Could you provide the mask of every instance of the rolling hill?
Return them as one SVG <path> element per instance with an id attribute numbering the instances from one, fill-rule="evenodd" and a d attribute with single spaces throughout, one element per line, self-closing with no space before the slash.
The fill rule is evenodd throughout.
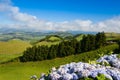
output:
<path id="1" fill-rule="evenodd" d="M 36 43 L 36 45 L 41 45 L 39 46 L 44 45 L 50 46 L 53 45 L 58 44 L 63 40 L 60 36 L 54 35 L 49 35 L 51 36 L 47 36 Z"/>

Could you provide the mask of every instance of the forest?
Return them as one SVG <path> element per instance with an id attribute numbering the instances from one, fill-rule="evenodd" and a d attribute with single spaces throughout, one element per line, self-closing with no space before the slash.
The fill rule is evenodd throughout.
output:
<path id="1" fill-rule="evenodd" d="M 20 57 L 20 61 L 22 62 L 33 61 L 39 61 L 52 59 L 60 57 L 65 57 L 70 55 L 74 55 L 89 51 L 97 49 L 107 45 L 106 42 L 106 37 L 104 32 L 100 32 L 95 35 L 90 34 L 86 35 L 83 36 L 82 40 L 78 41 L 77 40 L 73 38 L 73 39 L 66 41 L 68 40 L 63 41 L 60 43 L 55 45 L 51 45 L 50 47 L 42 45 L 43 46 L 35 46 L 27 48 L 23 53 L 23 56 Z"/>

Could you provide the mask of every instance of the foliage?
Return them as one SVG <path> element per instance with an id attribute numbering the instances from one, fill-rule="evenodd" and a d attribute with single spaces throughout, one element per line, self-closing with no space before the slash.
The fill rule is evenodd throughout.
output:
<path id="1" fill-rule="evenodd" d="M 96 39 L 97 43 L 96 41 L 96 47 L 99 48 L 103 46 L 105 46 L 106 41 L 106 37 L 104 32 L 96 34 Z"/>
<path id="2" fill-rule="evenodd" d="M 120 52 L 120 41 L 118 41 L 119 49 Z"/>
<path id="3" fill-rule="evenodd" d="M 104 74 L 98 74 L 98 75 L 95 80 L 111 80 L 107 78 L 106 78 Z"/>
<path id="4" fill-rule="evenodd" d="M 50 46 L 51 47 L 43 46 L 33 46 L 32 48 L 28 48 L 26 51 L 25 50 L 23 55 L 24 56 L 20 57 L 20 60 L 24 62 L 29 61 L 39 61 L 49 59 L 53 59 L 57 57 L 63 57 L 76 54 L 80 54 L 80 53 L 89 51 L 94 50 L 103 46 L 104 46 L 105 42 L 106 42 L 106 38 L 104 34 L 104 32 L 100 33 L 99 33 L 95 35 L 91 35 L 83 36 L 83 39 L 80 41 L 78 41 L 75 39 L 74 38 L 69 41 L 64 41 L 60 43 L 58 44 L 60 45 Z M 48 40 L 50 37 L 47 38 L 47 39 Z"/>

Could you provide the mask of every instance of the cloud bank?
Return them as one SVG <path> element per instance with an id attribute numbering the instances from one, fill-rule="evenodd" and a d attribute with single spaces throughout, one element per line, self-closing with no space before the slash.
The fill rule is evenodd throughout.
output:
<path id="1" fill-rule="evenodd" d="M 95 23 L 93 21 L 89 20 L 81 20 L 81 19 L 70 21 L 58 22 L 54 22 L 42 20 L 38 19 L 37 17 L 26 13 L 20 12 L 20 8 L 16 6 L 13 6 L 11 1 L 9 0 L 1 0 L 0 3 L 0 12 L 2 12 L 8 14 L 5 16 L 8 16 L 13 22 L 8 24 L 4 24 L 0 23 L 0 27 L 3 28 L 11 28 L 20 29 L 24 30 L 25 29 L 37 31 L 50 31 L 48 30 L 53 31 L 70 31 L 68 30 L 73 31 L 97 31 L 114 32 L 120 32 L 120 16 L 117 16 L 110 19 Z"/>

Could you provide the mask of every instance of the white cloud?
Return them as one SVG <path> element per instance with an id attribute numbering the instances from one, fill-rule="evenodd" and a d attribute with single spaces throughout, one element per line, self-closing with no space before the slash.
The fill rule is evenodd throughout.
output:
<path id="1" fill-rule="evenodd" d="M 0 0 L 0 12 L 3 12 L 8 14 L 8 17 L 12 18 L 10 19 L 13 20 L 13 23 L 9 24 L 6 24 L 2 25 L 4 24 L 0 23 L 1 26 L 0 27 L 5 26 L 4 27 L 6 26 L 10 28 L 23 29 L 29 29 L 39 31 L 46 30 L 61 31 L 75 30 L 79 31 L 77 30 L 84 31 L 99 31 L 114 32 L 120 32 L 120 16 L 117 16 L 113 18 L 103 21 L 96 23 L 94 23 L 90 20 L 75 20 L 71 21 L 57 22 L 52 22 L 48 21 L 40 20 L 35 16 L 25 13 L 20 12 L 20 11 L 19 7 L 13 6 L 10 0 Z"/>
<path id="2" fill-rule="evenodd" d="M 92 26 L 94 26 L 93 30 L 96 31 L 100 31 L 113 32 L 119 32 L 120 34 L 120 16 L 116 16 L 118 17 L 114 17 L 110 19 L 103 21 L 97 23 Z"/>
<path id="3" fill-rule="evenodd" d="M 9 16 L 14 20 L 22 22 L 30 22 L 36 20 L 38 19 L 34 16 L 30 15 L 26 13 L 22 13 L 20 12 L 18 7 L 13 6 L 7 3 L 11 1 L 7 0 L 4 0 L 5 3 L 3 3 L 3 0 L 0 4 L 0 11 L 8 12 Z"/>

